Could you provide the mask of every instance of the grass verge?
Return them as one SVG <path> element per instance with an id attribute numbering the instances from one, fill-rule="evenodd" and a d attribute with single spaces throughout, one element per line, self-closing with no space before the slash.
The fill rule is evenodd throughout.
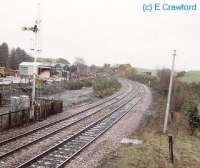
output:
<path id="1" fill-rule="evenodd" d="M 174 147 L 174 151 L 175 163 L 172 165 L 169 160 L 168 143 L 168 136 L 163 134 L 162 133 L 163 124 L 164 116 L 165 103 L 166 101 L 164 97 L 160 96 L 156 99 L 156 105 L 155 109 L 157 113 L 157 115 L 154 120 L 151 120 L 146 126 L 143 132 L 134 134 L 129 138 L 138 138 L 143 140 L 143 145 L 138 146 L 126 145 L 122 145 L 115 151 L 113 151 L 105 156 L 100 162 L 98 168 L 200 168 L 200 138 L 198 135 L 199 131 L 195 136 L 191 136 L 191 133 L 188 124 L 183 115 L 179 115 L 179 120 L 177 120 L 176 125 L 171 126 L 169 132 L 173 133 L 175 142 Z"/>

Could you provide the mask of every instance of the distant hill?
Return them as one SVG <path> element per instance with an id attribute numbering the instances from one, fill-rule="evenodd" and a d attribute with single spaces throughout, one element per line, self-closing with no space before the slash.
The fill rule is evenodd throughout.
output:
<path id="1" fill-rule="evenodd" d="M 189 71 L 185 73 L 185 75 L 179 78 L 180 81 L 189 83 L 193 82 L 197 82 L 196 83 L 200 82 L 200 71 Z"/>

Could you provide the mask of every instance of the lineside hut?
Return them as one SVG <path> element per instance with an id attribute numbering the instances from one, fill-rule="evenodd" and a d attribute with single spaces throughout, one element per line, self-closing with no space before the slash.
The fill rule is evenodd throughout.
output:
<path id="1" fill-rule="evenodd" d="M 33 76 L 33 72 L 34 64 L 33 62 L 22 62 L 19 66 L 19 74 L 21 78 L 31 78 Z M 37 66 L 36 75 L 37 75 L 42 78 L 46 78 L 46 79 L 50 78 L 51 74 L 51 72 L 52 66 L 49 64 L 42 63 L 36 62 L 36 68 Z"/>
<path id="2" fill-rule="evenodd" d="M 32 62 L 23 62 L 19 64 L 19 73 L 20 77 L 24 78 L 28 78 L 32 77 L 34 68 L 34 63 Z M 36 64 L 37 69 L 37 73 L 38 75 L 39 67 L 42 63 L 40 63 L 36 62 L 35 64 Z"/>

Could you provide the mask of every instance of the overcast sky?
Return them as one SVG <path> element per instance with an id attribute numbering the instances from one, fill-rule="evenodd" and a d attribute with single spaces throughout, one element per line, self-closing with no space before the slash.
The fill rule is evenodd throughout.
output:
<path id="1" fill-rule="evenodd" d="M 43 51 L 40 56 L 47 57 L 63 57 L 73 62 L 75 57 L 83 57 L 88 64 L 94 64 L 101 65 L 106 62 L 111 64 L 130 63 L 137 67 L 151 68 L 170 67 L 173 49 L 177 49 L 177 56 L 176 69 L 200 69 L 200 11 L 194 12 L 175 12 L 142 13 L 142 5 L 145 0 L 43 0 L 42 2 L 38 0 L 0 0 L 0 19 L 1 23 L 0 28 L 0 42 L 7 42 L 10 47 L 15 47 L 19 46 L 29 52 L 33 42 L 33 33 L 20 31 L 22 26 L 31 26 L 34 22 L 36 15 L 36 7 L 37 2 L 41 2 L 42 23 L 41 42 Z M 195 0 L 185 0 L 185 2 L 195 2 Z M 175 2 L 175 0 L 168 0 L 168 2 Z M 164 2 L 161 0 L 156 0 L 159 2 Z M 177 0 L 178 3 L 183 1 Z"/>

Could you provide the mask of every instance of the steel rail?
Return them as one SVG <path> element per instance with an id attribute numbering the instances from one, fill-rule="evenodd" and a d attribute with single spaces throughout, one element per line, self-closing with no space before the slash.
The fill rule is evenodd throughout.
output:
<path id="1" fill-rule="evenodd" d="M 23 149 L 24 148 L 28 147 L 29 146 L 37 143 L 38 142 L 48 138 L 49 137 L 54 135 L 76 124 L 81 121 L 90 117 L 96 114 L 100 111 L 118 102 L 122 100 L 127 96 L 133 92 L 133 87 L 132 90 L 128 93 L 126 94 L 121 98 L 115 102 L 112 103 L 98 110 L 93 113 L 83 117 L 84 118 L 81 118 L 67 125 L 62 128 L 61 128 L 49 133 L 48 134 L 41 137 L 37 139 L 27 143 L 28 144 L 22 145 L 1 155 L 0 158 L 1 159 L 5 158 L 6 157 Z"/>
<path id="2" fill-rule="evenodd" d="M 55 168 L 61 168 L 63 167 L 68 163 L 74 158 L 78 155 L 91 144 L 97 139 L 99 138 L 106 132 L 110 129 L 118 122 L 127 114 L 140 102 L 140 100 L 126 112 L 122 115 L 116 120 L 112 124 L 99 134 L 93 139 L 89 142 L 76 152 L 67 159 L 62 163 Z"/>
<path id="3" fill-rule="evenodd" d="M 27 144 L 20 146 L 16 148 L 1 155 L 0 156 L 0 160 L 6 157 L 23 149 L 24 148 L 28 147 L 29 146 L 37 143 L 38 142 L 48 138 L 49 137 L 54 135 L 78 123 L 83 120 L 88 118 L 96 114 L 106 108 L 113 105 L 114 104 L 115 104 L 122 100 L 127 96 L 132 93 L 133 89 L 132 91 L 123 96 L 121 99 L 114 102 L 108 105 L 107 105 L 100 109 L 96 111 L 95 112 L 83 117 L 84 118 L 81 118 L 71 123 L 70 123 L 62 128 L 61 128 L 49 133 L 48 134 L 41 137 L 37 139 L 27 143 Z"/>
<path id="4" fill-rule="evenodd" d="M 106 102 L 112 101 L 114 99 L 122 95 L 119 94 L 114 95 L 116 96 L 112 96 L 107 99 L 109 100 L 105 99 L 103 101 L 99 101 L 101 102 L 96 104 L 98 105 L 93 105 L 83 110 L 81 110 L 81 111 L 71 115 L 63 118 L 59 120 L 49 123 L 43 126 L 39 127 L 35 129 L 33 129 L 24 133 L 18 135 L 14 137 L 4 140 L 0 142 L 0 146 L 4 145 L 10 142 L 14 141 L 18 139 L 26 136 L 30 134 L 38 131 L 42 129 L 47 128 L 51 126 L 61 122 L 72 118 L 87 111 L 99 106 L 105 103 Z"/>
<path id="5" fill-rule="evenodd" d="M 23 168 L 29 166 L 33 163 L 44 157 L 46 155 L 59 148 L 63 145 L 72 140 L 78 136 L 82 133 L 86 131 L 92 127 L 96 125 L 105 119 L 109 117 L 117 111 L 126 105 L 130 102 L 131 102 L 133 97 L 132 96 L 129 100 L 122 104 L 120 106 L 113 110 L 108 114 L 96 121 L 91 124 L 74 135 L 55 145 L 38 155 L 33 158 L 30 160 L 24 163 L 17 167 L 18 168 Z M 88 143 L 87 147 L 89 145 Z M 136 105 L 135 103 L 134 106 Z"/>

